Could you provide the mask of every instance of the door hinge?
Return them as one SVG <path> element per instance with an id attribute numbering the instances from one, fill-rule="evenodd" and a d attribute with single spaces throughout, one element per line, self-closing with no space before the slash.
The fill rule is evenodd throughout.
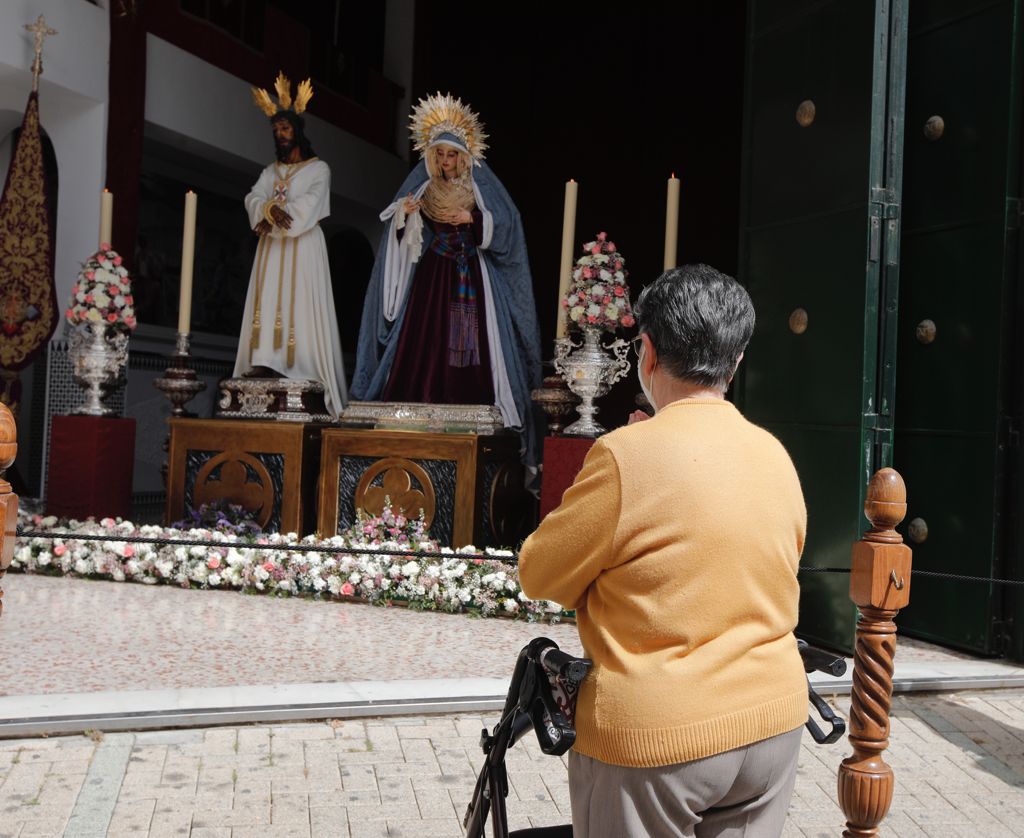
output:
<path id="1" fill-rule="evenodd" d="M 878 263 L 882 257 L 884 240 L 885 265 L 896 266 L 899 260 L 900 218 L 900 204 L 896 202 L 894 190 L 882 188 L 872 188 L 869 203 L 870 234 L 869 239 L 869 260 Z"/>
<path id="2" fill-rule="evenodd" d="M 1011 230 L 1021 229 L 1022 224 L 1022 218 L 1024 218 L 1024 202 L 1020 197 L 1006 197 L 1006 229 Z"/>
<path id="3" fill-rule="evenodd" d="M 1008 448 L 1019 448 L 1021 443 L 1020 424 L 1018 417 L 1012 416 L 1004 416 L 1005 426 L 1005 443 Z"/>
<path id="4" fill-rule="evenodd" d="M 993 651 L 999 655 L 1004 655 L 1010 650 L 1013 640 L 1013 617 L 1001 618 L 993 617 L 991 624 L 991 632 Z"/>
<path id="5" fill-rule="evenodd" d="M 870 458 L 870 462 L 866 463 L 869 478 L 878 469 L 891 465 L 892 455 L 892 436 L 891 417 L 874 413 L 864 414 L 864 426 L 870 434 L 870 441 L 865 455 Z"/>

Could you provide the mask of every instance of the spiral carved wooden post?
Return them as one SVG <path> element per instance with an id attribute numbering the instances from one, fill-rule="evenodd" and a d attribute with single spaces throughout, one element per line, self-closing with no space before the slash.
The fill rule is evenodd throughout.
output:
<path id="1" fill-rule="evenodd" d="M 9 482 L 0 477 L 0 525 L 2 529 L 0 536 L 0 578 L 2 578 L 13 557 L 16 536 L 18 501 L 18 497 L 12 490 Z M 17 430 L 15 421 L 11 412 L 6 405 L 0 402 L 0 476 L 14 462 L 17 451 Z M 0 588 L 0 615 L 3 607 L 3 592 Z"/>
<path id="2" fill-rule="evenodd" d="M 844 838 L 879 835 L 878 827 L 887 813 L 893 797 L 894 777 L 892 769 L 881 757 L 888 744 L 893 667 L 896 642 L 895 615 L 910 602 L 911 551 L 894 528 L 906 515 L 906 489 L 902 478 L 894 469 L 886 468 L 876 472 L 869 483 L 864 513 L 873 526 L 852 548 L 850 595 L 860 612 L 857 626 L 849 734 L 854 753 L 841 763 L 838 778 L 839 803 L 847 819 Z"/>

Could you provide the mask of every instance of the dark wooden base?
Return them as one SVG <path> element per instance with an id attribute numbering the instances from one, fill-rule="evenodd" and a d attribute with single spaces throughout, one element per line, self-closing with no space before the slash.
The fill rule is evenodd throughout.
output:
<path id="1" fill-rule="evenodd" d="M 265 531 L 307 534 L 314 530 L 316 515 L 315 501 L 322 425 L 273 421 L 239 420 L 171 419 L 166 520 L 169 525 L 206 503 L 223 500 L 240 505 L 253 512 L 257 521 Z"/>
<path id="2" fill-rule="evenodd" d="M 422 507 L 433 537 L 447 546 L 515 546 L 533 528 L 536 504 L 524 488 L 524 473 L 519 458 L 517 437 L 379 430 L 331 429 L 324 429 L 322 439 L 318 532 L 326 538 L 354 524 L 357 507 L 377 515 L 388 496 L 393 506 L 414 517 Z"/>
<path id="3" fill-rule="evenodd" d="M 543 467 L 540 503 L 540 515 L 541 519 L 560 505 L 565 490 L 571 486 L 582 467 L 583 461 L 595 441 L 591 438 L 556 436 L 547 436 L 544 441 Z"/>
<path id="4" fill-rule="evenodd" d="M 130 518 L 132 509 L 132 484 L 136 423 L 132 418 L 104 417 L 76 415 L 52 417 L 50 451 L 47 478 L 46 509 L 49 514 L 76 519 L 112 517 Z"/>

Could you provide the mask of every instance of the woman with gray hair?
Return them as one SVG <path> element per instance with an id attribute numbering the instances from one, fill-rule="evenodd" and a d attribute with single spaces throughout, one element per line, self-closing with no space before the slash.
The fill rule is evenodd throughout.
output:
<path id="1" fill-rule="evenodd" d="M 656 413 L 601 437 L 591 449 L 576 480 L 520 551 L 520 579 L 525 594 L 575 609 L 582 645 L 595 666 L 580 692 L 576 717 L 577 739 L 568 763 L 574 832 L 581 836 L 769 836 L 781 834 L 794 783 L 802 726 L 807 716 L 806 681 L 794 634 L 798 610 L 797 568 L 806 532 L 806 510 L 797 475 L 787 452 L 771 434 L 747 421 L 724 395 L 754 329 L 755 315 L 748 293 L 733 279 L 703 264 L 668 271 L 643 291 L 634 307 L 640 330 L 637 344 L 639 381 Z"/>

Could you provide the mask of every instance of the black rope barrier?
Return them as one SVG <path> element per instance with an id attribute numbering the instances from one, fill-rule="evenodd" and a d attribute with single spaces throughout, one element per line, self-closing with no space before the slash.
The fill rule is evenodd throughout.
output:
<path id="1" fill-rule="evenodd" d="M 295 544 L 285 545 L 242 542 L 221 542 L 199 539 L 177 539 L 158 537 L 105 535 L 25 530 L 19 527 L 16 531 L 17 538 L 33 538 L 106 542 L 143 543 L 161 546 L 198 546 L 218 549 L 259 550 L 273 552 L 297 552 L 360 555 L 398 556 L 411 558 L 476 560 L 518 565 L 519 556 L 498 556 L 481 553 L 397 550 L 382 548 L 333 546 L 318 544 Z M 1024 580 L 1011 580 L 914 569 L 911 575 L 960 581 L 1017 586 L 1024 585 Z M 799 566 L 798 571 L 802 573 L 829 573 L 850 574 L 850 568 Z"/>
<path id="2" fill-rule="evenodd" d="M 978 582 L 1003 585 L 1024 585 L 1024 580 L 997 579 L 990 577 L 982 577 L 917 569 L 913 569 L 911 577 L 927 577 L 947 579 L 957 581 Z M 801 572 L 841 573 L 848 574 L 852 571 L 848 568 L 838 568 L 801 566 L 797 569 Z"/>
<path id="3" fill-rule="evenodd" d="M 500 556 L 480 553 L 399 550 L 370 547 L 348 547 L 317 544 L 280 544 L 227 541 L 222 542 L 199 539 L 177 539 L 161 537 L 104 535 L 79 533 L 57 533 L 46 531 L 24 530 L 18 527 L 16 534 L 18 538 L 37 538 L 53 540 L 68 540 L 152 544 L 158 546 L 192 547 L 196 546 L 220 549 L 255 550 L 273 552 L 296 552 L 338 554 L 396 556 L 412 558 L 475 560 L 488 561 L 518 565 L 518 555 Z"/>

